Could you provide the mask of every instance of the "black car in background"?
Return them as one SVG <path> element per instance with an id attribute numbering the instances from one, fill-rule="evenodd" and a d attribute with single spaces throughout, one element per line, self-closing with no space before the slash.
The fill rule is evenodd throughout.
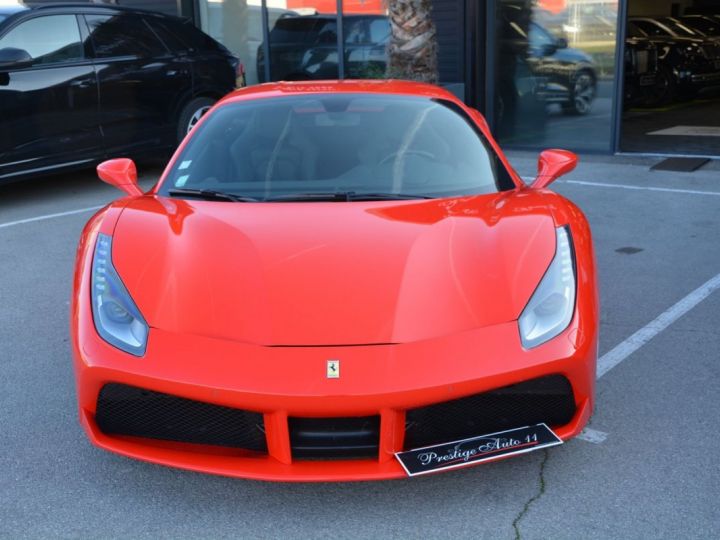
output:
<path id="1" fill-rule="evenodd" d="M 218 99 L 233 89 L 242 70 L 238 60 L 216 41 L 182 19 L 150 12 L 100 5 L 57 4 L 32 7 L 0 7 L 0 183 L 54 171 L 87 166 L 107 157 L 155 155 L 173 149 L 205 111 Z"/>
<path id="2" fill-rule="evenodd" d="M 657 46 L 640 34 L 634 34 L 631 29 L 625 39 L 624 77 L 625 107 L 638 106 L 654 107 L 664 104 L 673 97 L 669 92 L 669 85 L 664 75 L 659 74 L 658 54 Z"/>
<path id="3" fill-rule="evenodd" d="M 597 93 L 597 83 L 598 79 L 596 65 L 591 56 L 580 50 L 568 47 L 567 39 L 555 35 L 532 18 L 532 13 L 524 4 L 502 3 L 496 29 L 500 45 L 498 61 L 498 78 L 501 89 L 500 93 L 508 103 L 503 103 L 505 112 L 509 112 L 516 105 L 510 102 L 514 97 L 523 94 L 521 85 L 527 86 L 527 72 L 530 72 L 537 82 L 534 92 L 535 96 L 545 104 L 555 103 L 560 105 L 564 113 L 582 115 L 589 113 Z"/>
<path id="4" fill-rule="evenodd" d="M 681 97 L 692 97 L 705 87 L 720 85 L 720 40 L 706 36 L 698 30 L 694 30 L 670 17 L 631 17 L 628 21 L 628 35 L 633 35 L 651 42 L 657 46 L 659 66 L 658 72 L 659 80 L 667 85 L 668 101 L 677 95 Z"/>
<path id="5" fill-rule="evenodd" d="M 338 29 L 335 15 L 286 15 L 279 18 L 269 33 L 269 46 L 271 58 L 271 80 L 317 80 L 338 78 L 338 54 L 337 49 Z M 344 65 L 346 78 L 383 78 L 387 64 L 386 46 L 390 38 L 390 25 L 388 17 L 380 15 L 345 15 L 343 19 L 343 30 L 345 49 Z M 257 58 L 257 71 L 260 81 L 264 83 L 264 44 L 259 44 Z"/>
<path id="6" fill-rule="evenodd" d="M 581 115 L 589 113 L 597 93 L 597 76 L 595 64 L 591 56 L 579 49 L 569 48 L 566 38 L 557 38 L 549 30 L 532 21 L 528 26 L 527 37 L 529 45 L 527 61 L 534 75 L 546 79 L 545 102 L 560 104 L 564 113 Z"/>
<path id="7" fill-rule="evenodd" d="M 716 17 L 703 15 L 687 15 L 675 19 L 676 21 L 681 23 L 696 31 L 702 32 L 705 36 L 710 37 L 720 38 L 720 17 Z"/>

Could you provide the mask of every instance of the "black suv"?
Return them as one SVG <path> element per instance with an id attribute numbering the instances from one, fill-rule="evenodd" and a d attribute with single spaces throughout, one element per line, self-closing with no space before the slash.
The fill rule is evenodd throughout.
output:
<path id="1" fill-rule="evenodd" d="M 500 92 L 507 97 L 521 95 L 518 80 L 523 79 L 522 74 L 532 74 L 537 84 L 534 92 L 537 98 L 546 103 L 558 103 L 565 114 L 585 115 L 589 113 L 597 93 L 598 76 L 595 62 L 591 56 L 580 50 L 568 47 L 567 39 L 555 37 L 549 30 L 532 20 L 530 11 L 525 6 L 502 3 L 497 27 L 500 49 L 498 64 Z"/>
<path id="2" fill-rule="evenodd" d="M 654 43 L 648 40 L 633 27 L 629 27 L 625 42 L 624 75 L 624 86 L 625 94 L 624 107 L 638 106 L 653 107 L 665 104 L 672 99 L 670 88 L 665 78 L 666 74 L 659 74 L 658 52 L 657 47 Z"/>
<path id="3" fill-rule="evenodd" d="M 57 4 L 32 7 L 20 6 L 0 7 L 0 183 L 53 171 L 88 166 L 107 157 L 153 155 L 173 149 L 204 112 L 218 99 L 233 89 L 242 70 L 238 60 L 216 41 L 182 19 L 150 12 L 100 5 Z"/>
<path id="4" fill-rule="evenodd" d="M 703 88 L 720 84 L 720 44 L 717 39 L 706 36 L 700 31 L 692 29 L 670 17 L 653 18 L 647 17 L 631 17 L 628 21 L 628 34 L 645 39 L 657 45 L 659 66 L 658 74 L 660 82 L 667 86 L 667 92 L 672 96 L 678 94 L 685 97 L 692 97 Z"/>

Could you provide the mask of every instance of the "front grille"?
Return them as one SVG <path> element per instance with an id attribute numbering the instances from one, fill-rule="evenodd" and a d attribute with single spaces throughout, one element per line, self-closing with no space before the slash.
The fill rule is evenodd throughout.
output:
<path id="1" fill-rule="evenodd" d="M 571 385 L 565 377 L 558 375 L 553 375 L 527 381 L 487 392 L 424 407 L 408 410 L 406 417 L 405 450 L 448 442 L 544 422 L 550 426 L 566 425 L 575 415 L 575 402 Z"/>
<path id="2" fill-rule="evenodd" d="M 352 459 L 377 458 L 379 446 L 379 436 L 380 416 L 369 416 L 367 417 L 316 418 L 307 418 L 289 417 L 289 424 L 290 439 L 293 459 Z"/>
<path id="3" fill-rule="evenodd" d="M 261 452 L 267 452 L 263 418 L 263 414 L 201 402 L 116 383 L 104 385 L 98 396 L 95 420 L 100 430 L 105 434 L 134 436 L 154 439 L 246 449 Z"/>

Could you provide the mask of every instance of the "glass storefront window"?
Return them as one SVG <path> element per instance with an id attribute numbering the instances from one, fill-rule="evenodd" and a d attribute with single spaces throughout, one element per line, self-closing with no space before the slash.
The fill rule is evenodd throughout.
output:
<path id="1" fill-rule="evenodd" d="M 363 2 L 356 0 L 345 0 L 343 7 L 343 26 L 345 57 L 345 77 L 356 79 L 379 79 L 386 78 L 388 59 L 387 49 L 391 36 L 390 22 L 387 15 L 387 10 L 383 4 L 382 0 L 367 0 Z"/>
<path id="2" fill-rule="evenodd" d="M 269 22 L 270 80 L 304 80 L 335 79 L 339 78 L 338 63 L 338 42 L 337 7 L 335 0 L 286 0 L 279 9 L 284 10 L 280 16 Z M 264 62 L 258 62 L 258 69 L 264 69 Z"/>
<path id="3" fill-rule="evenodd" d="M 617 16 L 618 0 L 497 0 L 494 111 L 496 133 L 501 141 L 512 146 L 564 147 L 574 149 L 607 151 L 611 149 Z"/>
<path id="4" fill-rule="evenodd" d="M 201 29 L 221 43 L 240 59 L 245 68 L 246 84 L 251 85 L 261 81 L 257 71 L 258 57 L 258 50 L 263 40 L 262 13 L 261 0 L 199 0 L 198 4 Z"/>
<path id="5" fill-rule="evenodd" d="M 345 0 L 341 2 L 342 16 L 338 17 L 338 0 L 218 0 L 198 0 L 200 28 L 223 44 L 240 59 L 244 66 L 248 85 L 277 80 L 313 80 L 347 78 L 362 79 L 388 78 L 392 70 L 394 78 L 410 78 L 431 81 L 438 80 L 437 39 L 434 23 L 431 16 L 432 4 L 429 0 L 422 0 L 416 5 L 399 3 L 394 15 L 397 26 L 395 64 L 390 70 L 390 51 L 393 34 L 389 9 L 396 5 L 386 0 Z M 267 10 L 268 32 L 263 32 L 263 10 Z M 452 53 L 444 59 L 452 64 Z M 267 35 L 269 43 L 263 42 Z"/>

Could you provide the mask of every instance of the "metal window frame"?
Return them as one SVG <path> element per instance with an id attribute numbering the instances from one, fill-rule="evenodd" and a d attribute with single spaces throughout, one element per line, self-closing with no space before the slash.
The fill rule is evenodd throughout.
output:
<path id="1" fill-rule="evenodd" d="M 611 126 L 611 145 L 610 152 L 613 154 L 620 152 L 620 146 L 622 130 L 622 121 L 624 100 L 625 74 L 624 66 L 626 33 L 628 13 L 628 4 L 629 0 L 618 0 L 618 13 L 616 31 L 616 45 L 614 83 L 614 95 L 612 112 L 613 116 L 613 122 Z"/>
<path id="2" fill-rule="evenodd" d="M 344 38 L 343 11 L 343 0 L 336 0 L 336 16 L 337 38 L 338 62 L 338 78 L 342 80 L 345 79 L 345 61 Z"/>
<path id="3" fill-rule="evenodd" d="M 270 82 L 271 78 L 271 60 L 269 34 L 269 13 L 267 7 L 267 0 L 261 0 L 261 17 L 263 28 L 262 27 L 263 39 L 263 47 L 264 61 L 263 65 L 264 69 L 264 76 L 265 82 Z"/>
<path id="4" fill-rule="evenodd" d="M 495 59 L 497 51 L 496 32 L 497 0 L 486 0 L 485 7 L 484 34 L 485 34 L 484 44 L 485 76 L 484 101 L 483 105 L 485 118 L 491 128 L 491 132 L 495 133 L 497 127 L 494 114 L 497 77 L 496 76 L 496 63 Z"/>

